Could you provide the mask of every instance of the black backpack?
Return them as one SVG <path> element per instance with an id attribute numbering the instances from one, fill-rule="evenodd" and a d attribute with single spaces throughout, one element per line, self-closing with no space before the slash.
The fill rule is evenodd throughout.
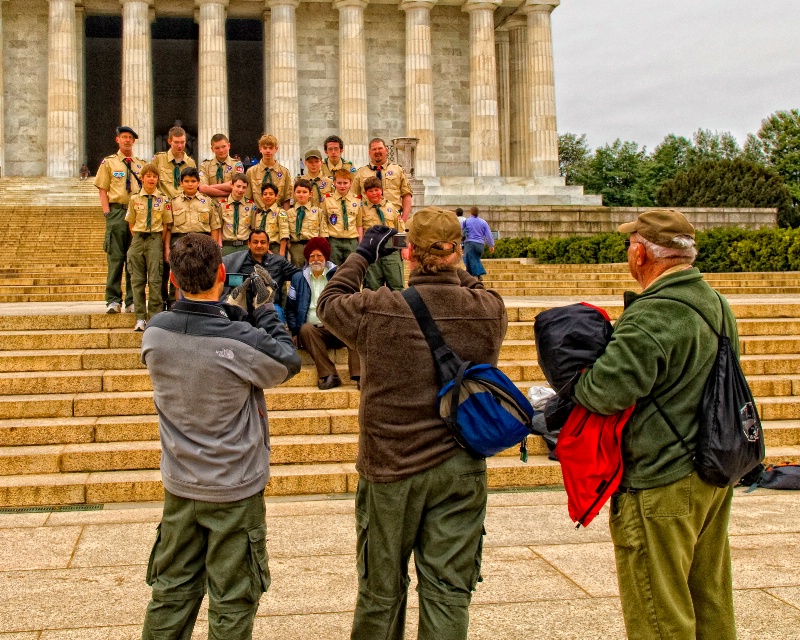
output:
<path id="1" fill-rule="evenodd" d="M 763 431 L 751 392 L 725 329 L 725 315 L 721 296 L 717 293 L 722 311 L 722 326 L 719 332 L 695 306 L 682 300 L 667 298 L 692 308 L 709 326 L 718 338 L 718 349 L 714 364 L 705 385 L 698 413 L 700 427 L 694 457 L 694 464 L 699 476 L 707 482 L 718 487 L 732 486 L 764 460 L 765 450 Z M 673 433 L 691 453 L 691 450 L 652 394 L 650 399 Z"/>

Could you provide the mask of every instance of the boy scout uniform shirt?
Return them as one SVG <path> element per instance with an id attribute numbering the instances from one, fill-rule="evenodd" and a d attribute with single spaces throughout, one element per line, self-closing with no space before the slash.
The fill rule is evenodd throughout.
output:
<path id="1" fill-rule="evenodd" d="M 182 193 L 171 201 L 172 215 L 171 233 L 183 233 L 200 232 L 209 233 L 213 230 L 220 229 L 222 225 L 217 204 L 212 197 L 198 192 L 195 196 L 189 197 Z"/>
<path id="2" fill-rule="evenodd" d="M 313 206 L 319 207 L 324 202 L 326 195 L 332 192 L 334 187 L 334 183 L 332 178 L 323 176 L 321 173 L 315 178 L 308 176 L 297 176 L 312 182 L 311 197 L 310 201 Z"/>
<path id="3" fill-rule="evenodd" d="M 326 197 L 322 207 L 327 221 L 328 234 L 330 237 L 347 239 L 358 238 L 358 228 L 362 224 L 361 200 L 355 196 L 349 193 L 342 197 L 336 192 L 330 194 Z M 347 229 L 345 229 L 344 211 L 347 210 Z"/>
<path id="4" fill-rule="evenodd" d="M 406 195 L 411 195 L 412 193 L 408 180 L 402 167 L 396 164 L 386 164 L 382 169 L 383 197 L 390 202 L 399 208 L 402 208 L 402 197 Z M 363 196 L 363 183 L 368 178 L 377 175 L 376 167 L 370 164 L 362 167 L 355 174 L 351 188 L 351 192 L 357 196 Z"/>
<path id="5" fill-rule="evenodd" d="M 244 167 L 242 163 L 229 155 L 224 161 L 220 162 L 215 157 L 204 161 L 199 168 L 200 184 L 208 186 L 230 182 L 236 173 L 244 173 Z M 224 197 L 218 197 L 217 201 L 223 201 Z"/>
<path id="6" fill-rule="evenodd" d="M 164 224 L 169 224 L 173 222 L 172 211 L 170 200 L 161 191 L 155 190 L 153 194 L 148 194 L 143 191 L 131 197 L 125 219 L 132 226 L 133 232 L 152 233 L 162 233 Z M 150 215 L 150 225 L 147 224 L 148 208 L 148 195 L 151 200 Z"/>
<path id="7" fill-rule="evenodd" d="M 145 163 L 140 159 L 134 156 L 130 157 L 130 175 L 123 153 L 119 152 L 108 156 L 101 162 L 93 185 L 108 192 L 108 201 L 113 204 L 128 205 L 131 195 L 139 192 L 141 185 L 138 178 Z M 127 189 L 128 184 L 131 190 Z"/>
<path id="8" fill-rule="evenodd" d="M 230 195 L 227 199 L 219 204 L 219 210 L 222 222 L 223 237 L 223 241 L 248 240 L 253 217 L 257 208 L 252 199 L 244 198 L 239 202 L 238 221 L 238 225 L 236 229 L 234 228 L 235 206 L 236 202 Z"/>
<path id="9" fill-rule="evenodd" d="M 368 201 L 362 201 L 361 209 L 362 227 L 365 230 L 375 225 L 382 225 L 397 229 L 400 234 L 405 232 L 404 223 L 400 217 L 401 213 L 393 204 L 385 199 L 378 205 L 374 205 Z M 382 221 L 377 209 L 379 207 L 384 218 Z"/>
<path id="10" fill-rule="evenodd" d="M 291 241 L 308 240 L 317 236 L 328 236 L 327 223 L 325 219 L 325 215 L 321 208 L 314 207 L 309 203 L 306 205 L 296 205 L 287 211 L 287 218 Z M 299 233 L 297 229 L 298 210 L 301 206 L 305 207 L 305 212 Z"/>
<path id="11" fill-rule="evenodd" d="M 322 164 L 321 169 L 321 175 L 332 178 L 334 173 L 339 170 L 345 169 L 353 175 L 356 171 L 352 162 L 341 159 L 337 165 L 332 165 L 327 158 Z"/>
<path id="12" fill-rule="evenodd" d="M 176 161 L 171 149 L 167 151 L 155 154 L 152 160 L 152 164 L 156 167 L 159 173 L 159 178 L 158 189 L 164 194 L 171 199 L 176 197 L 181 191 L 180 180 L 180 172 L 184 169 L 190 167 L 196 167 L 194 160 L 189 156 L 184 154 L 182 161 Z"/>
<path id="13" fill-rule="evenodd" d="M 275 242 L 279 242 L 283 239 L 289 239 L 290 235 L 287 214 L 276 202 L 267 211 L 257 208 L 252 219 L 251 229 L 255 230 L 259 229 L 266 232 L 270 243 Z"/>
<path id="14" fill-rule="evenodd" d="M 279 205 L 292 197 L 292 179 L 288 169 L 276 162 L 272 167 L 268 167 L 261 161 L 247 170 L 248 186 L 245 196 L 252 199 L 261 209 L 266 208 L 261 195 L 262 190 L 265 185 L 270 183 L 276 186 L 279 191 L 276 201 Z"/>

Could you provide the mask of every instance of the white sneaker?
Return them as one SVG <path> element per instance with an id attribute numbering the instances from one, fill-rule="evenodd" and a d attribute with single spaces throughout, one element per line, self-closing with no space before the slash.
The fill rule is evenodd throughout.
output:
<path id="1" fill-rule="evenodd" d="M 134 331 L 138 332 L 142 332 L 145 330 L 146 326 L 146 321 L 141 319 L 139 319 L 138 321 L 137 319 L 134 329 Z"/>
<path id="2" fill-rule="evenodd" d="M 106 309 L 106 314 L 115 314 L 121 312 L 121 304 L 117 302 L 108 302 Z"/>
<path id="3" fill-rule="evenodd" d="M 125 312 L 128 313 L 133 313 L 134 311 L 134 305 L 132 304 L 129 305 L 125 307 Z"/>

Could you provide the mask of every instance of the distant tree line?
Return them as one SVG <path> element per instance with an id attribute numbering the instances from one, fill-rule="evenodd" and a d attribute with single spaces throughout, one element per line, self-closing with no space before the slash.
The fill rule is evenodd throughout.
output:
<path id="1" fill-rule="evenodd" d="M 749 134 L 742 148 L 731 133 L 699 129 L 691 139 L 670 134 L 651 152 L 632 141 L 617 140 L 591 151 L 585 136 L 567 133 L 559 135 L 560 169 L 568 184 L 583 185 L 586 193 L 601 194 L 606 206 L 759 207 L 777 208 L 779 227 L 800 227 L 800 109 L 774 112 L 763 121 L 757 134 Z"/>

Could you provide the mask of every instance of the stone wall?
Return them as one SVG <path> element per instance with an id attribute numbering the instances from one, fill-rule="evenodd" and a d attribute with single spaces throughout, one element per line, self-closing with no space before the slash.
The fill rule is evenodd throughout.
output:
<path id="1" fill-rule="evenodd" d="M 5 116 L 5 165 L 2 169 L 4 175 L 29 176 L 40 176 L 46 173 L 48 47 L 48 0 L 11 0 L 2 3 L 3 19 L 3 61 Z"/>
<path id="2" fill-rule="evenodd" d="M 368 108 L 369 138 L 382 137 L 389 145 L 392 138 L 406 136 L 405 99 L 405 15 L 396 5 L 369 5 L 365 9 L 364 20 L 366 40 L 367 100 Z"/>
<path id="3" fill-rule="evenodd" d="M 505 206 L 481 208 L 480 216 L 486 219 L 493 231 L 499 231 L 501 237 L 518 237 L 523 236 L 540 238 L 579 235 L 589 235 L 616 230 L 620 224 L 633 220 L 649 208 L 548 206 Z M 752 229 L 777 226 L 777 209 L 735 209 L 731 208 L 717 209 L 678 208 L 699 231 L 716 227 L 737 226 Z"/>

